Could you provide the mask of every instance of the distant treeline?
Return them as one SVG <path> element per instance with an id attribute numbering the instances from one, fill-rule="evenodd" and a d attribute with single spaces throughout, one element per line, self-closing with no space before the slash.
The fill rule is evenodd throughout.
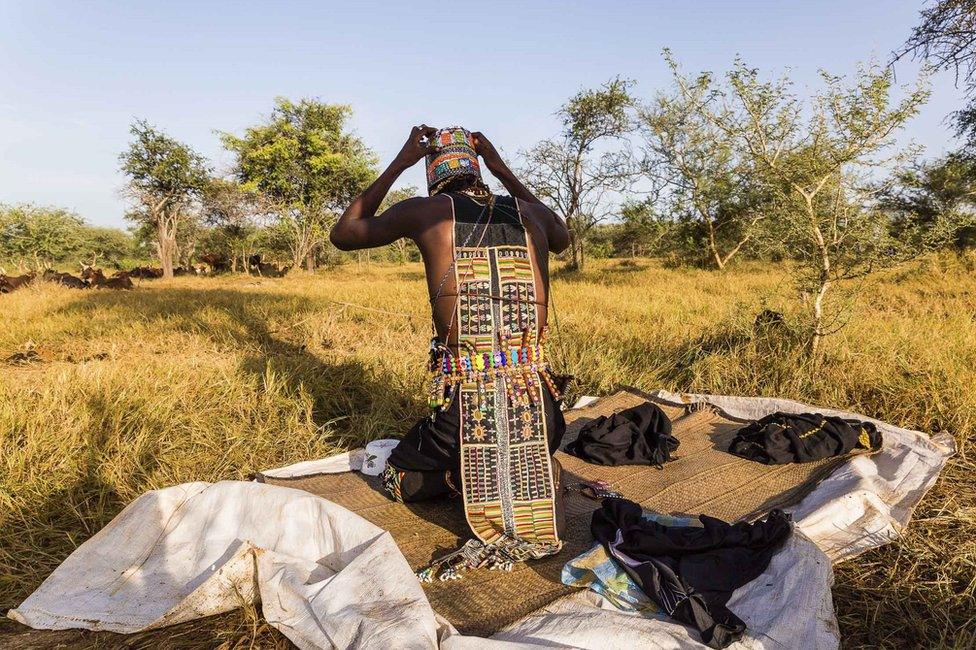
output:
<path id="1" fill-rule="evenodd" d="M 29 205 L 8 206 L 0 204 L 0 267 L 9 269 L 26 268 L 37 270 L 46 266 L 57 266 L 104 263 L 120 265 L 147 258 L 151 254 L 150 250 L 140 245 L 133 235 L 118 228 L 93 226 L 85 222 L 82 217 L 67 209 Z"/>

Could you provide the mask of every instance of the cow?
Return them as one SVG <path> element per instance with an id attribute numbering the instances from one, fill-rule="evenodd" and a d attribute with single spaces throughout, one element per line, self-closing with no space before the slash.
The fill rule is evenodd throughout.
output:
<path id="1" fill-rule="evenodd" d="M 287 274 L 291 267 L 288 266 L 281 268 L 274 264 L 263 262 L 261 254 L 255 254 L 248 257 L 248 264 L 249 268 L 252 272 L 256 271 L 258 275 L 266 277 L 282 277 Z"/>
<path id="2" fill-rule="evenodd" d="M 120 273 L 111 278 L 106 278 L 101 269 L 95 269 L 89 266 L 85 266 L 82 272 L 82 279 L 95 288 L 102 288 L 122 290 L 130 290 L 135 287 L 128 275 L 124 273 Z"/>
<path id="3" fill-rule="evenodd" d="M 200 260 L 208 265 L 212 273 L 217 273 L 226 272 L 231 270 L 231 265 L 228 259 L 224 255 L 217 253 L 207 253 L 199 256 Z"/>
<path id="4" fill-rule="evenodd" d="M 57 283 L 67 287 L 81 289 L 89 287 L 88 283 L 81 279 L 68 273 L 61 273 L 49 268 L 43 272 L 42 278 L 46 281 Z"/>
<path id="5" fill-rule="evenodd" d="M 141 267 L 136 267 L 126 273 L 130 277 L 145 279 L 155 279 L 163 277 L 163 268 L 143 266 Z M 117 277 L 121 273 L 116 273 Z"/>
<path id="6" fill-rule="evenodd" d="M 22 287 L 27 285 L 35 279 L 36 274 L 32 272 L 18 276 L 14 276 L 0 275 L 0 293 L 9 293 Z"/>

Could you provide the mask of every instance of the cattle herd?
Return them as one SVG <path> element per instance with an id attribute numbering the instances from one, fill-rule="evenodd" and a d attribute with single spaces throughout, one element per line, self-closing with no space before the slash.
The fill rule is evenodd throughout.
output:
<path id="1" fill-rule="evenodd" d="M 0 269 L 0 293 L 8 293 L 28 285 L 39 277 L 45 281 L 79 289 L 95 288 L 104 289 L 129 290 L 134 287 L 132 278 L 145 279 L 163 278 L 163 269 L 158 267 L 140 266 L 127 271 L 117 270 L 108 278 L 101 269 L 82 264 L 81 277 L 47 268 L 39 276 L 35 271 L 13 276 Z M 195 266 L 174 268 L 174 276 L 195 275 L 208 275 L 231 270 L 230 266 L 219 259 L 208 259 L 206 264 Z M 276 265 L 263 262 L 260 255 L 255 255 L 248 259 L 248 270 L 252 274 L 268 277 L 282 277 L 289 271 L 290 267 L 281 268 Z"/>

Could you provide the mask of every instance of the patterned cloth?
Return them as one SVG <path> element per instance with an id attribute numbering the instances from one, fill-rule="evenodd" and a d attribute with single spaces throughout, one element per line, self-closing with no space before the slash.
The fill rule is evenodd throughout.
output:
<path id="1" fill-rule="evenodd" d="M 499 373 L 487 388 L 482 382 L 462 382 L 457 397 L 461 407 L 461 479 L 466 518 L 476 536 L 487 544 L 506 536 L 529 542 L 559 544 L 555 522 L 555 490 L 542 401 L 531 397 L 529 390 L 519 389 L 523 378 Z M 451 194 L 455 218 L 455 277 L 457 292 L 458 349 L 472 353 L 509 354 L 511 350 L 539 344 L 534 265 L 527 244 L 527 237 L 515 199 L 497 197 L 488 223 L 483 206 L 467 196 Z M 529 383 L 539 381 L 538 375 L 528 378 Z M 481 244 L 464 247 L 465 242 Z"/>
<path id="2" fill-rule="evenodd" d="M 473 137 L 470 132 L 460 127 L 452 127 L 438 130 L 433 139 L 437 151 L 426 156 L 426 169 L 429 194 L 432 196 L 438 193 L 447 182 L 459 176 L 470 176 L 481 179 L 480 167 Z"/>
<path id="3" fill-rule="evenodd" d="M 539 325 L 535 269 L 516 199 L 509 197 L 490 197 L 485 205 L 464 194 L 448 193 L 453 205 L 456 302 L 452 328 L 456 325 L 457 343 L 454 353 L 441 343 L 442 357 L 434 362 L 435 371 L 445 366 L 449 377 L 436 372 L 432 404 L 443 410 L 457 406 L 459 415 L 460 483 L 466 520 L 477 539 L 468 541 L 460 550 L 438 559 L 417 574 L 423 581 L 458 578 L 463 570 L 478 567 L 510 570 L 515 563 L 557 553 L 561 547 L 556 515 L 557 483 L 549 446 L 544 392 L 552 385 L 544 366 L 544 355 L 529 359 L 528 350 L 543 349 Z M 478 362 L 486 356 L 499 359 L 500 367 L 482 367 Z M 459 362 L 458 350 L 466 361 Z"/>
<path id="4" fill-rule="evenodd" d="M 602 544 L 597 543 L 592 548 L 569 561 L 564 565 L 561 576 L 562 583 L 574 587 L 587 588 L 602 596 L 619 609 L 626 612 L 650 616 L 659 613 L 660 609 L 608 553 Z M 668 526 L 703 526 L 698 518 L 676 517 L 646 512 L 643 518 Z"/>

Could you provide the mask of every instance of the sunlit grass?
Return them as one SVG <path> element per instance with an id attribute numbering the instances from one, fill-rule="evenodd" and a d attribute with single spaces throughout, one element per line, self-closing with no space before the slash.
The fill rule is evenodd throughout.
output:
<path id="1" fill-rule="evenodd" d="M 144 281 L 132 292 L 78 291 L 46 285 L 0 297 L 0 608 L 13 607 L 76 547 L 143 491 L 185 481 L 242 478 L 257 470 L 324 455 L 373 438 L 400 434 L 425 412 L 425 362 L 430 326 L 421 266 L 344 266 L 313 275 L 297 274 L 270 281 L 241 276 Z M 724 273 L 666 269 L 651 261 L 595 263 L 582 274 L 554 273 L 554 353 L 561 367 L 577 377 L 571 396 L 606 392 L 621 384 L 689 391 L 780 396 L 849 409 L 915 429 L 952 432 L 961 450 L 919 510 L 905 540 L 840 566 L 834 595 L 846 644 L 924 646 L 975 643 L 976 481 L 972 444 L 976 410 L 976 275 L 954 260 L 934 259 L 868 282 L 849 314 L 850 324 L 826 343 L 826 357 L 817 365 L 805 361 L 797 332 L 803 313 L 789 281 L 778 269 L 752 265 Z M 270 633 L 244 616 L 202 626 L 181 645 L 207 647 Z M 757 330 L 754 318 L 765 306 L 785 313 L 786 325 Z"/>

